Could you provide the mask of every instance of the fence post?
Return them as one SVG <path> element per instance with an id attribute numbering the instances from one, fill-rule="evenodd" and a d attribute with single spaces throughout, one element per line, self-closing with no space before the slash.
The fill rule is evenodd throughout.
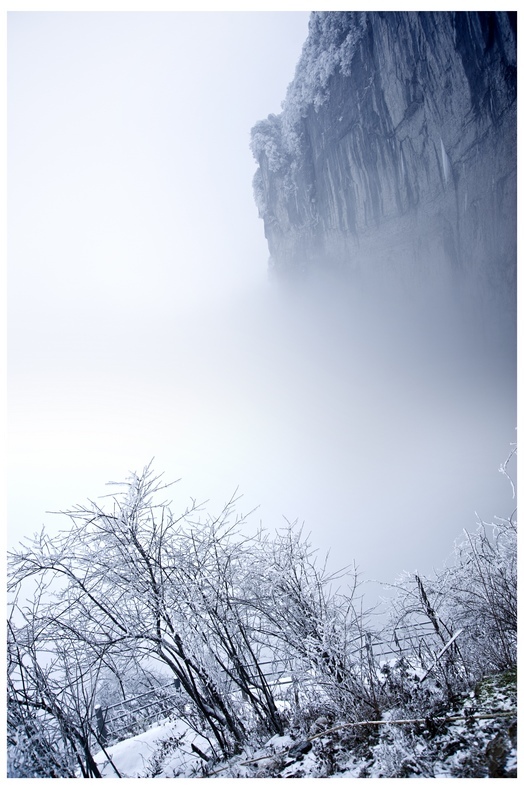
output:
<path id="1" fill-rule="evenodd" d="M 380 718 L 380 709 L 375 690 L 376 664 L 373 649 L 373 643 L 371 634 L 368 630 L 365 634 L 366 642 L 366 648 L 368 663 L 368 670 L 369 682 L 373 704 L 377 718 Z"/>
<path id="2" fill-rule="evenodd" d="M 96 716 L 97 725 L 99 738 L 101 744 L 104 745 L 107 741 L 107 729 L 105 721 L 105 716 L 102 708 L 98 703 L 94 708 Z"/>

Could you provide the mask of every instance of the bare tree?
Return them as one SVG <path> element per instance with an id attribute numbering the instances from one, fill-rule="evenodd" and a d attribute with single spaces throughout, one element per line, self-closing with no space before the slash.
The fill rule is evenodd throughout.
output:
<path id="1" fill-rule="evenodd" d="M 92 502 L 65 512 L 72 527 L 51 538 L 43 531 L 27 548 L 11 555 L 11 587 L 12 591 L 31 578 L 44 578 L 49 596 L 54 593 L 46 608 L 39 606 L 39 614 L 61 628 L 61 641 L 73 649 L 77 641 L 83 641 L 93 651 L 98 666 L 106 662 L 108 655 L 133 653 L 133 657 L 154 657 L 171 670 L 197 708 L 203 723 L 210 729 L 223 752 L 228 753 L 243 741 L 242 723 L 232 715 L 227 703 L 218 690 L 191 637 L 186 638 L 186 632 L 191 630 L 191 621 L 181 617 L 180 586 L 177 577 L 185 557 L 183 548 L 184 532 L 180 522 L 195 526 L 200 523 L 189 516 L 197 509 L 195 503 L 176 520 L 165 502 L 156 502 L 156 494 L 164 487 L 147 467 L 141 476 L 133 475 L 123 492 L 113 495 L 111 508 L 107 510 Z"/>
<path id="2" fill-rule="evenodd" d="M 76 636 L 72 649 L 67 629 L 48 616 L 41 602 L 41 586 L 30 607 L 22 611 L 22 624 L 15 625 L 12 614 L 8 624 L 8 740 L 12 746 L 10 762 L 12 772 L 30 777 L 31 770 L 53 777 L 75 777 L 77 770 L 85 777 L 102 777 L 93 755 L 93 745 L 100 745 L 93 727 L 92 701 L 99 663 L 97 653 L 93 659 L 88 647 L 82 647 L 82 642 Z M 19 750 L 20 738 L 27 744 L 23 768 Z"/>
<path id="3" fill-rule="evenodd" d="M 122 684 L 126 670 L 118 666 L 133 661 L 139 670 L 156 660 L 178 680 L 188 703 L 181 704 L 180 713 L 225 756 L 238 751 L 254 732 L 282 734 L 286 723 L 277 678 L 283 664 L 295 685 L 312 677 L 332 704 L 356 711 L 363 704 L 377 711 L 370 661 L 354 643 L 365 638 L 361 615 L 353 601 L 357 576 L 349 598 L 330 590 L 336 576 L 318 569 L 309 544 L 293 526 L 272 536 L 262 530 L 246 533 L 247 518 L 236 513 L 234 496 L 215 517 L 205 516 L 195 501 L 176 517 L 169 502 L 160 499 L 166 487 L 148 466 L 106 497 L 104 506 L 92 501 L 63 512 L 69 525 L 53 538 L 43 531 L 23 548 L 10 554 L 10 590 L 16 592 L 31 580 L 39 582 L 38 600 L 28 609 L 15 600 L 14 607 L 24 622 L 10 628 L 20 674 L 29 671 L 35 688 L 42 681 L 41 658 L 51 658 L 53 669 L 44 674 L 54 721 L 65 730 L 62 712 L 75 723 L 64 734 L 71 748 L 83 748 L 86 773 L 97 773 L 89 755 L 89 727 L 95 698 L 109 669 Z"/>

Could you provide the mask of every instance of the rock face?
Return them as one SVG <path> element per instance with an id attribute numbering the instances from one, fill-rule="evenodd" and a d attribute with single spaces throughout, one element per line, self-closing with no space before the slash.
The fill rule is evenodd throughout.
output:
<path id="1" fill-rule="evenodd" d="M 335 270 L 360 279 L 382 280 L 388 276 L 410 283 L 424 282 L 431 273 L 445 274 L 485 298 L 499 294 L 507 308 L 515 306 L 516 256 L 516 14 L 509 12 L 312 12 L 307 40 L 280 113 L 254 125 L 250 147 L 259 165 L 254 180 L 255 198 L 268 240 L 271 268 L 279 275 Z"/>

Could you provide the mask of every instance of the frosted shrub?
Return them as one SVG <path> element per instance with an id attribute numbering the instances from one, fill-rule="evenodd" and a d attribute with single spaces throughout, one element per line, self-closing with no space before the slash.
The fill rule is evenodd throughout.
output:
<path id="1" fill-rule="evenodd" d="M 516 664 L 517 655 L 517 530 L 515 522 L 511 520 L 497 520 L 489 526 L 480 521 L 474 533 L 465 532 L 464 539 L 456 546 L 456 563 L 445 577 L 447 592 L 446 611 L 449 617 L 453 617 L 455 626 L 465 629 L 460 644 L 462 655 L 472 675 L 479 677 L 494 670 L 501 671 Z"/>
<path id="2" fill-rule="evenodd" d="M 391 602 L 390 626 L 393 630 L 425 621 L 427 626 L 423 636 L 414 637 L 408 653 L 404 654 L 411 666 L 419 669 L 445 689 L 449 697 L 487 675 L 507 669 L 515 665 L 517 660 L 517 527 L 513 516 L 509 519 L 496 519 L 490 526 L 479 520 L 476 531 L 472 533 L 465 531 L 462 538 L 456 543 L 453 562 L 430 578 L 406 573 L 395 586 L 396 593 Z"/>
<path id="3" fill-rule="evenodd" d="M 424 757 L 425 746 L 423 741 L 411 731 L 407 731 L 398 726 L 392 726 L 381 734 L 379 743 L 372 748 L 374 762 L 373 777 L 390 778 L 425 777 L 434 777 L 430 766 Z"/>
<path id="4" fill-rule="evenodd" d="M 251 150 L 256 160 L 260 162 L 263 157 L 267 158 L 268 167 L 271 172 L 277 172 L 287 165 L 288 161 L 288 156 L 282 136 L 282 123 L 280 115 L 270 114 L 267 120 L 262 120 L 256 123 L 251 132 Z"/>
<path id="5" fill-rule="evenodd" d="M 266 214 L 267 210 L 266 196 L 264 188 L 264 184 L 261 169 L 257 169 L 253 178 L 253 192 L 256 205 L 259 212 L 259 216 L 262 217 Z"/>
<path id="6" fill-rule="evenodd" d="M 406 573 L 395 587 L 389 625 L 383 632 L 372 631 L 358 595 L 359 579 L 355 568 L 331 574 L 317 562 L 309 541 L 293 523 L 274 533 L 247 530 L 248 517 L 236 514 L 234 496 L 217 515 L 205 516 L 194 502 L 177 516 L 162 495 L 167 487 L 149 466 L 123 484 L 100 505 L 90 502 L 65 512 L 67 527 L 52 536 L 43 531 L 9 557 L 9 589 L 12 593 L 8 632 L 8 740 L 9 774 L 13 777 L 61 777 L 68 776 L 101 777 L 93 754 L 104 745 L 93 714 L 95 703 L 118 701 L 131 691 L 159 684 L 152 665 L 157 664 L 180 684 L 177 716 L 206 743 L 206 757 L 213 762 L 292 731 L 308 736 L 339 721 L 361 722 L 437 716 L 481 678 L 516 665 L 517 589 L 517 528 L 513 518 L 479 526 L 458 541 L 452 565 L 428 578 Z M 390 730 L 372 735 L 379 774 L 386 777 L 426 776 L 424 741 L 407 730 L 387 725 Z M 385 643 L 397 650 L 399 657 L 381 664 L 378 646 Z M 326 750 L 326 771 L 333 769 L 334 752 Z M 345 581 L 346 591 L 334 587 Z M 161 770 L 160 759 L 151 770 Z"/>
<path id="7" fill-rule="evenodd" d="M 283 127 L 287 137 L 311 105 L 316 111 L 327 99 L 327 85 L 330 78 L 339 69 L 345 77 L 350 75 L 352 60 L 357 46 L 365 31 L 367 23 L 366 14 L 361 12 L 314 12 L 311 16 L 309 34 L 297 66 L 294 80 L 289 86 L 283 106 Z"/>
<path id="8" fill-rule="evenodd" d="M 260 121 L 253 127 L 251 135 L 251 149 L 256 160 L 260 163 L 262 153 L 267 158 L 270 170 L 275 172 L 292 163 L 301 152 L 303 140 L 301 121 L 312 107 L 317 112 L 328 98 L 328 82 L 338 69 L 346 78 L 350 75 L 353 56 L 367 26 L 367 15 L 363 12 L 313 12 L 310 19 L 308 36 L 296 69 L 295 78 L 289 86 L 280 115 L 270 115 L 267 120 Z"/>
<path id="9" fill-rule="evenodd" d="M 179 682 L 185 700 L 178 712 L 187 724 L 207 739 L 214 754 L 230 755 L 239 751 L 247 741 L 285 732 L 291 702 L 279 682 L 282 675 L 296 687 L 310 681 L 319 703 L 356 712 L 369 698 L 360 664 L 355 668 L 348 645 L 361 630 L 361 617 L 349 598 L 330 591 L 334 576 L 317 567 L 310 545 L 293 526 L 282 532 L 245 531 L 247 519 L 235 513 L 235 497 L 216 515 L 202 518 L 195 502 L 177 517 L 160 495 L 166 487 L 148 466 L 141 474 L 135 474 L 101 505 L 91 502 L 66 511 L 67 528 L 51 537 L 44 531 L 10 557 L 10 588 L 15 594 L 10 625 L 10 681 L 12 709 L 38 710 L 44 701 L 47 718 L 82 762 L 86 776 L 98 774 L 91 748 L 101 745 L 94 720 L 94 703 L 124 695 L 130 682 L 155 681 L 150 672 L 151 664 L 159 664 Z M 39 587 L 34 599 L 21 605 L 15 593 L 36 580 Z M 298 711 L 302 702 L 298 689 L 291 697 Z M 42 658 L 50 665 L 45 671 L 40 668 Z"/>

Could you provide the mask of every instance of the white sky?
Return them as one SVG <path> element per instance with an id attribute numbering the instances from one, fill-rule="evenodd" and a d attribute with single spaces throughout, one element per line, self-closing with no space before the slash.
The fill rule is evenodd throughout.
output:
<path id="1" fill-rule="evenodd" d="M 261 505 L 255 516 L 271 528 L 298 516 L 323 552 L 330 547 L 334 569 L 356 560 L 368 578 L 391 580 L 403 569 L 427 571 L 441 563 L 464 526 L 473 527 L 475 511 L 488 520 L 512 510 L 511 490 L 496 470 L 508 453 L 516 422 L 513 396 L 493 376 L 444 358 L 434 370 L 416 349 L 392 365 L 389 351 L 366 336 L 335 307 L 323 311 L 309 301 L 298 307 L 278 297 L 266 278 L 267 247 L 250 186 L 256 165 L 249 150 L 249 130 L 258 119 L 279 111 L 307 33 L 308 12 L 157 14 L 12 13 L 8 25 L 8 336 L 8 500 L 10 541 L 59 523 L 45 514 L 106 493 L 105 484 L 142 468 L 152 458 L 168 480 L 182 479 L 172 494 L 182 506 L 192 495 L 216 508 L 240 485 L 242 511 Z"/>

